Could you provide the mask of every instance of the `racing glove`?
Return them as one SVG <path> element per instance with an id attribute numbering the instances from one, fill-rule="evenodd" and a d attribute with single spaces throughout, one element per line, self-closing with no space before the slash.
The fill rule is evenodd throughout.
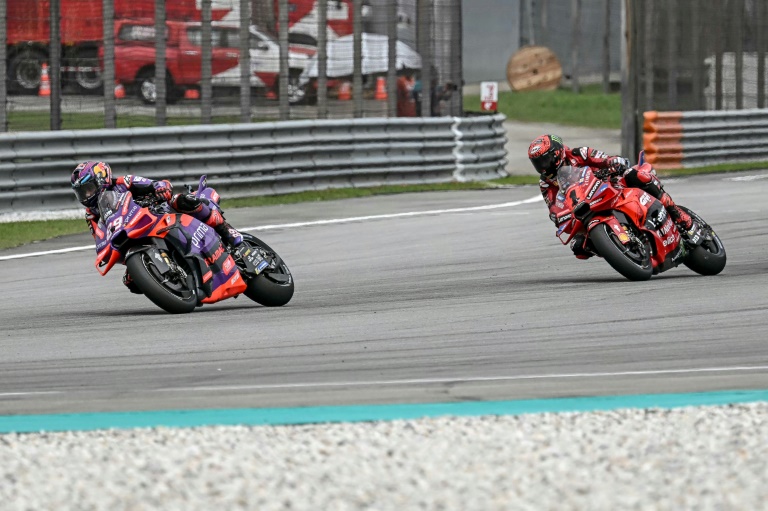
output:
<path id="1" fill-rule="evenodd" d="M 153 181 L 152 184 L 154 188 L 154 195 L 159 199 L 166 201 L 170 201 L 172 197 L 172 187 L 170 182 L 166 180 L 159 181 Z"/>
<path id="2" fill-rule="evenodd" d="M 94 224 L 98 223 L 99 215 L 96 209 L 91 208 L 86 206 L 85 213 L 85 218 L 92 235 L 96 236 L 95 233 Z"/>

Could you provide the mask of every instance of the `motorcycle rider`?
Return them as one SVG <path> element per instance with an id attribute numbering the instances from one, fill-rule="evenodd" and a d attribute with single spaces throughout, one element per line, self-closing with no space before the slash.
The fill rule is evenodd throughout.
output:
<path id="1" fill-rule="evenodd" d="M 536 138 L 529 146 L 528 157 L 540 176 L 540 190 L 550 211 L 550 219 L 555 222 L 555 215 L 553 208 L 559 189 L 557 181 L 557 172 L 563 165 L 584 166 L 602 170 L 605 176 L 613 175 L 622 176 L 627 186 L 641 189 L 657 199 L 663 204 L 672 219 L 678 226 L 683 236 L 689 239 L 697 239 L 699 227 L 689 214 L 675 204 L 671 197 L 664 189 L 654 173 L 650 164 L 644 164 L 631 169 L 629 160 L 619 156 L 609 156 L 602 152 L 589 147 L 568 148 L 559 136 L 546 134 Z M 571 248 L 577 258 L 586 259 L 594 255 L 589 242 L 583 235 L 576 235 L 570 244 Z"/>
<path id="2" fill-rule="evenodd" d="M 167 202 L 174 210 L 191 216 L 213 228 L 225 244 L 235 247 L 242 243 L 242 235 L 227 222 L 219 210 L 209 206 L 209 202 L 192 194 L 172 193 L 172 184 L 167 180 L 153 180 L 135 175 L 127 175 L 113 178 L 111 167 L 106 162 L 86 161 L 79 164 L 71 174 L 71 186 L 79 202 L 86 208 L 85 217 L 92 234 L 95 239 L 100 215 L 98 207 L 98 198 L 104 190 L 114 190 L 118 192 L 130 191 L 135 198 L 142 198 L 150 195 Z M 122 281 L 133 293 L 141 293 L 135 285 L 126 270 Z"/>

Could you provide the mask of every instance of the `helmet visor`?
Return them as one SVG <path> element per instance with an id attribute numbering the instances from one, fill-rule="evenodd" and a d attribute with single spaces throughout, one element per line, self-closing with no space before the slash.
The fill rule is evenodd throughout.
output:
<path id="1" fill-rule="evenodd" d="M 537 172 L 541 174 L 545 174 L 554 175 L 556 168 L 556 155 L 552 152 L 548 152 L 531 160 Z"/>
<path id="2" fill-rule="evenodd" d="M 81 204 L 86 204 L 92 200 L 92 199 L 97 193 L 99 189 L 99 185 L 97 184 L 96 180 L 92 179 L 83 183 L 77 183 L 73 185 L 73 189 L 75 193 L 77 198 Z"/>

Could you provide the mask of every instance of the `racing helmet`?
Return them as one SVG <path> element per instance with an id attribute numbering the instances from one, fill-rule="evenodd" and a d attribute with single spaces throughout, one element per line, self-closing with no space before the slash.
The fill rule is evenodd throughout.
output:
<path id="1" fill-rule="evenodd" d="M 72 173 L 71 178 L 71 186 L 78 200 L 82 205 L 92 208 L 96 206 L 100 193 L 108 187 L 112 181 L 112 174 L 110 166 L 106 162 L 90 161 L 85 161 L 77 166 Z"/>
<path id="2" fill-rule="evenodd" d="M 565 149 L 561 137 L 554 135 L 542 135 L 534 140 L 530 145 L 528 151 L 528 156 L 537 172 L 543 177 L 551 179 L 555 179 L 558 170 L 563 164 L 565 160 Z"/>

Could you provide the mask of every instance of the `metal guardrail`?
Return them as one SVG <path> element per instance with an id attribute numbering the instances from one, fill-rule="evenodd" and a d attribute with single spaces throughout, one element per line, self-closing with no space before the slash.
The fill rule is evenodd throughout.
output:
<path id="1" fill-rule="evenodd" d="M 643 145 L 649 162 L 659 169 L 687 168 L 726 163 L 734 163 L 754 161 L 768 161 L 768 109 L 749 109 L 747 110 L 717 111 L 656 112 L 645 112 Z"/>
<path id="2" fill-rule="evenodd" d="M 285 193 L 332 188 L 418 183 L 481 180 L 506 176 L 504 115 L 464 118 L 366 118 L 350 120 L 324 120 L 174 127 L 15 133 L 0 135 L 0 212 L 38 209 L 60 209 L 78 206 L 69 185 L 70 173 L 79 162 L 89 159 L 107 161 L 118 175 L 136 174 L 152 178 L 168 178 L 176 185 L 193 184 L 201 174 L 208 174 L 210 184 L 229 197 Z"/>

